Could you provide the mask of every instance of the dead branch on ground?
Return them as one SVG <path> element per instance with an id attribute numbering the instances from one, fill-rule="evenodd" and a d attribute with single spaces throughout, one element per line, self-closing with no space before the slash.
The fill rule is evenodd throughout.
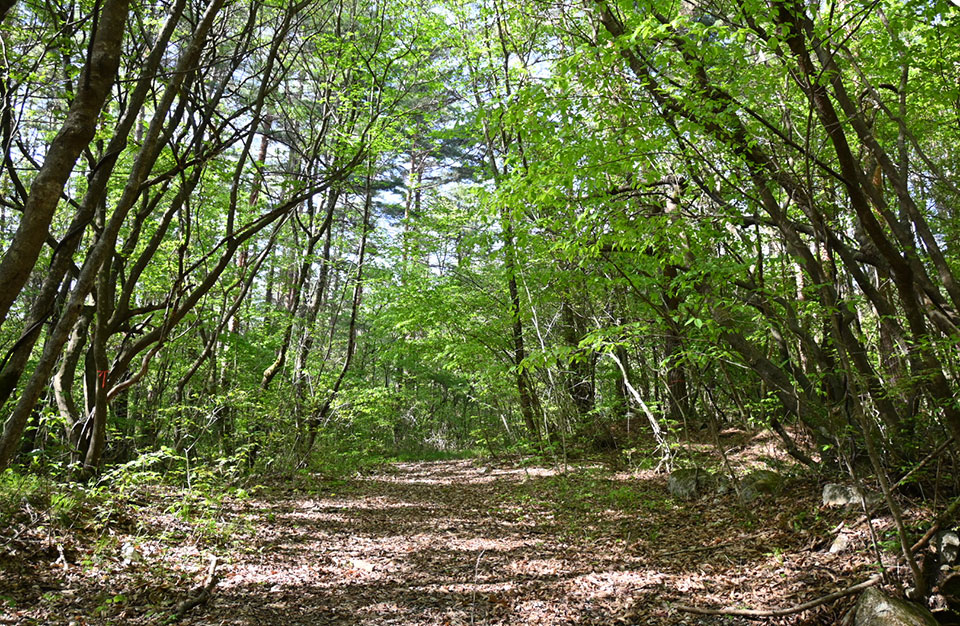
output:
<path id="1" fill-rule="evenodd" d="M 218 582 L 219 578 L 216 573 L 218 562 L 217 556 L 211 556 L 204 583 L 179 604 L 175 610 L 171 620 L 173 622 L 179 621 L 190 610 L 208 601 L 212 593 Z"/>

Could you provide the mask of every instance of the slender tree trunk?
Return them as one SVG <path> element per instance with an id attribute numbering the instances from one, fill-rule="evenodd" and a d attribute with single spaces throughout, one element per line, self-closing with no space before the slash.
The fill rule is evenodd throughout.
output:
<path id="1" fill-rule="evenodd" d="M 105 0 L 100 13 L 93 17 L 95 28 L 89 56 L 79 79 L 75 96 L 60 131 L 51 143 L 43 163 L 30 189 L 17 231 L 0 264 L 0 327 L 2 325 L 12 304 L 20 293 L 37 261 L 63 190 L 81 153 L 93 139 L 100 113 L 117 75 L 130 0 Z M 9 10 L 10 6 L 0 6 L 0 19 Z M 4 455 L 0 455 L 0 468 L 3 464 Z"/>
<path id="2" fill-rule="evenodd" d="M 112 253 L 104 260 L 98 275 L 95 289 L 96 311 L 94 319 L 91 347 L 95 377 L 95 383 L 93 387 L 93 409 L 87 417 L 89 425 L 85 427 L 89 433 L 81 474 L 84 479 L 91 477 L 99 470 L 101 458 L 106 445 L 106 426 L 108 411 L 108 401 L 107 394 L 109 381 L 110 365 L 107 353 L 107 343 L 109 336 L 109 321 L 113 312 L 115 284 L 111 279 L 113 259 Z M 105 226 L 106 208 L 102 206 L 98 209 L 97 221 L 98 229 L 102 231 Z"/>
<path id="3" fill-rule="evenodd" d="M 663 272 L 665 283 L 663 289 L 663 297 L 666 313 L 663 317 L 666 331 L 664 341 L 664 356 L 666 380 L 668 415 L 672 422 L 685 424 L 689 427 L 687 420 L 690 415 L 688 399 L 688 389 L 686 368 L 683 362 L 683 339 L 678 320 L 681 302 L 675 282 L 679 275 L 678 265 L 664 261 Z M 665 205 L 664 212 L 673 227 L 680 219 L 680 201 L 682 182 L 675 176 L 669 176 L 667 181 L 671 187 Z M 688 245 L 683 245 L 688 265 L 693 262 Z"/>
<path id="4" fill-rule="evenodd" d="M 615 353 L 606 353 L 614 361 L 621 373 L 623 383 L 638 406 L 647 418 L 654 438 L 657 443 L 661 455 L 661 459 L 658 468 L 663 464 L 669 471 L 672 461 L 672 453 L 664 431 L 655 416 L 641 396 L 630 382 L 626 369 Z"/>
<path id="5" fill-rule="evenodd" d="M 64 422 L 66 429 L 66 436 L 72 451 L 72 462 L 77 462 L 79 458 L 79 449 L 80 435 L 83 424 L 83 416 L 87 413 L 79 411 L 74 397 L 73 388 L 77 365 L 83 355 L 88 329 L 94 314 L 94 307 L 88 307 L 81 315 L 66 347 L 57 372 L 53 379 L 53 387 L 56 401 L 60 415 Z"/>
<path id="6" fill-rule="evenodd" d="M 568 299 L 564 298 L 561 303 L 561 309 L 562 335 L 567 346 L 573 350 L 573 360 L 566 366 L 567 370 L 564 374 L 567 392 L 580 418 L 587 416 L 594 408 L 595 398 L 592 371 L 592 356 L 583 352 L 579 348 L 580 341 L 583 334 L 583 325 Z"/>
<path id="7" fill-rule="evenodd" d="M 356 348 L 357 320 L 362 298 L 363 278 L 363 271 L 367 248 L 367 240 L 368 234 L 371 229 L 370 218 L 373 200 L 372 175 L 368 170 L 366 180 L 365 199 L 361 230 L 361 235 L 357 257 L 357 267 L 351 306 L 351 313 L 348 328 L 347 346 L 343 364 L 335 382 L 319 410 L 310 422 L 304 457 L 300 463 L 306 463 L 308 457 L 314 446 L 317 433 L 321 425 L 325 423 L 329 415 L 332 405 L 338 394 L 351 364 Z"/>
<path id="8" fill-rule="evenodd" d="M 300 311 L 302 294 L 313 265 L 313 256 L 316 245 L 324 234 L 324 229 L 330 229 L 330 220 L 324 220 L 317 232 L 308 232 L 306 249 L 303 253 L 303 257 L 295 276 L 295 283 L 292 287 L 287 320 L 286 321 L 280 347 L 276 358 L 272 364 L 264 371 L 261 383 L 261 388 L 266 390 L 275 376 L 285 364 L 290 345 L 297 316 Z M 312 199 L 308 199 L 308 211 L 310 228 L 314 228 L 315 211 Z"/>
<path id="9" fill-rule="evenodd" d="M 682 362 L 683 345 L 682 338 L 674 319 L 679 312 L 680 300 L 672 283 L 678 277 L 678 271 L 676 266 L 667 263 L 663 271 L 667 283 L 664 287 L 664 305 L 666 314 L 662 317 L 665 325 L 664 350 L 664 357 L 666 384 L 666 395 L 669 419 L 674 423 L 684 424 L 689 414 L 688 403 L 688 391 L 686 370 Z"/>
<path id="10" fill-rule="evenodd" d="M 51 332 L 35 370 L 26 385 L 13 412 L 5 423 L 0 443 L 0 468 L 5 468 L 11 461 L 27 418 L 45 388 L 62 347 L 66 342 L 104 261 L 114 248 L 116 238 L 130 209 L 141 192 L 141 185 L 158 157 L 161 147 L 161 135 L 164 128 L 173 121 L 167 119 L 167 115 L 188 74 L 194 68 L 206 41 L 207 33 L 224 0 L 214 0 L 207 8 L 190 44 L 185 50 L 156 109 L 155 115 L 146 134 L 143 147 L 135 160 L 121 197 L 100 237 L 88 254 L 76 283 L 59 321 Z M 108 0 L 103 12 L 108 15 L 107 7 L 119 1 L 126 16 L 126 0 Z"/>
<path id="11" fill-rule="evenodd" d="M 539 404 L 528 374 L 523 368 L 523 363 L 526 357 L 524 341 L 524 332 L 517 279 L 516 255 L 512 221 L 505 211 L 500 214 L 504 233 L 505 269 L 507 274 L 509 297 L 509 312 L 512 323 L 511 328 L 513 343 L 513 361 L 521 414 L 528 432 L 537 439 L 542 438 L 536 409 Z"/>
<path id="12" fill-rule="evenodd" d="M 305 315 L 303 327 L 303 336 L 297 354 L 294 371 L 294 385 L 298 401 L 303 400 L 304 394 L 303 383 L 308 361 L 314 345 L 315 339 L 314 327 L 321 307 L 327 303 L 327 294 L 329 289 L 332 237 L 332 225 L 335 208 L 339 200 L 340 192 L 338 188 L 331 188 L 326 199 L 326 207 L 325 224 L 320 228 L 324 233 L 324 241 L 316 285 Z"/>

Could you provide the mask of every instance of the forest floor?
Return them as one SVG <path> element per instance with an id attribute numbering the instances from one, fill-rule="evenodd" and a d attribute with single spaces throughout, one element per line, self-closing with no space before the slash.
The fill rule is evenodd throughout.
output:
<path id="1" fill-rule="evenodd" d="M 210 597 L 185 613 L 180 623 L 197 625 L 348 624 L 478 625 L 483 624 L 743 624 L 742 618 L 702 616 L 680 611 L 678 603 L 710 607 L 783 607 L 801 603 L 867 578 L 872 573 L 865 529 L 861 528 L 849 550 L 835 555 L 828 551 L 840 521 L 854 522 L 857 513 L 820 509 L 816 483 L 790 480 L 781 492 L 744 506 L 731 494 L 682 503 L 668 495 L 665 476 L 648 471 L 617 473 L 590 467 L 562 473 L 556 469 L 519 467 L 509 464 L 483 466 L 471 461 L 390 464 L 349 480 L 332 481 L 303 477 L 217 500 L 204 515 L 184 516 L 183 494 L 166 488 L 142 489 L 126 506 L 131 515 L 113 515 L 107 531 L 102 520 L 65 535 L 49 525 L 21 523 L 0 531 L 0 624 L 164 624 L 205 577 L 210 555 L 219 557 Z M 850 596 L 802 614 L 764 624 L 838 624 L 855 599 Z"/>

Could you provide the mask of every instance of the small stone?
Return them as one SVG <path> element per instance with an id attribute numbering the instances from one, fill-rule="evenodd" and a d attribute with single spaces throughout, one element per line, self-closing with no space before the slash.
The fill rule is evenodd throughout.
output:
<path id="1" fill-rule="evenodd" d="M 851 539 L 848 534 L 841 532 L 835 539 L 829 549 L 829 553 L 835 554 L 845 550 L 851 545 Z"/>

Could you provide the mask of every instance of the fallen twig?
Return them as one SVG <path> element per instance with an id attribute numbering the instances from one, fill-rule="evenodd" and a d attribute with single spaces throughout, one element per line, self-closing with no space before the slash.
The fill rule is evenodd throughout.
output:
<path id="1" fill-rule="evenodd" d="M 821 597 L 805 603 L 784 609 L 713 609 L 682 605 L 675 605 L 680 610 L 699 614 L 712 615 L 733 615 L 754 618 L 779 617 L 799 613 L 878 584 L 882 579 L 882 575 L 875 575 L 867 580 L 842 590 Z M 911 551 L 916 552 L 926 545 L 944 522 L 950 520 L 960 509 L 960 498 L 957 498 L 931 527 L 925 535 L 912 546 Z"/>
<path id="2" fill-rule="evenodd" d="M 477 558 L 474 570 L 474 582 L 471 594 L 471 615 L 470 622 L 472 626 L 474 624 L 475 610 L 476 589 L 479 572 L 479 567 L 481 559 L 485 552 L 485 549 L 480 551 Z"/>
<path id="3" fill-rule="evenodd" d="M 883 578 L 879 573 L 860 583 L 820 597 L 814 600 L 783 609 L 711 609 L 681 604 L 676 605 L 676 608 L 689 613 L 697 613 L 701 615 L 737 615 L 741 617 L 781 617 L 803 612 L 851 594 L 873 586 L 880 582 Z M 925 546 L 936 533 L 942 523 L 952 518 L 960 508 L 960 498 L 957 498 L 931 527 L 924 536 L 911 547 L 911 552 L 915 552 Z"/>
<path id="4" fill-rule="evenodd" d="M 881 575 L 876 575 L 866 580 L 844 589 L 795 606 L 782 609 L 736 609 L 732 608 L 716 609 L 704 608 L 679 604 L 674 606 L 682 611 L 706 615 L 725 615 L 740 616 L 750 618 L 758 618 L 781 617 L 806 611 L 821 605 L 851 594 L 856 593 L 879 583 L 882 579 Z"/>
<path id="5" fill-rule="evenodd" d="M 186 599 L 178 604 L 170 621 L 173 622 L 179 621 L 188 611 L 208 601 L 212 593 L 218 582 L 218 577 L 216 573 L 218 562 L 218 558 L 211 555 L 206 577 L 202 586 L 197 589 Z"/>

